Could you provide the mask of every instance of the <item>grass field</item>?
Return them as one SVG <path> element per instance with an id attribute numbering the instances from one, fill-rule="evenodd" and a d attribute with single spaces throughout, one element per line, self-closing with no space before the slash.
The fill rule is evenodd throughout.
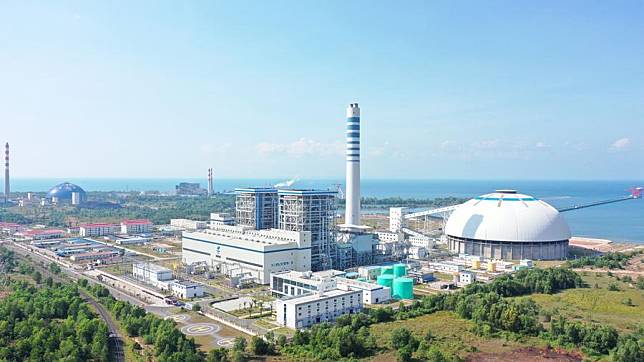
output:
<path id="1" fill-rule="evenodd" d="M 536 294 L 531 296 L 543 309 L 562 314 L 566 317 L 588 322 L 594 322 L 613 326 L 621 333 L 629 333 L 636 330 L 640 326 L 644 326 L 644 291 L 632 287 L 626 283 L 604 274 L 597 274 L 590 272 L 583 276 L 584 281 L 588 284 L 589 288 L 570 289 L 553 295 Z M 618 286 L 619 291 L 609 291 L 608 286 L 611 282 Z M 632 301 L 632 307 L 622 303 L 628 298 Z"/>
<path id="2" fill-rule="evenodd" d="M 458 317 L 452 312 L 444 312 L 444 311 L 407 320 L 378 324 L 371 326 L 371 331 L 376 338 L 379 346 L 383 347 L 387 345 L 392 330 L 402 326 L 412 331 L 417 337 L 422 338 L 429 329 L 437 339 L 435 343 L 442 351 L 449 352 L 464 357 L 473 352 L 494 353 L 500 353 L 507 352 L 527 346 L 543 347 L 545 343 L 536 338 L 526 338 L 520 341 L 510 341 L 500 338 L 487 338 L 478 336 L 470 332 L 475 323 Z M 375 360 L 395 360 L 394 352 L 376 356 Z"/>

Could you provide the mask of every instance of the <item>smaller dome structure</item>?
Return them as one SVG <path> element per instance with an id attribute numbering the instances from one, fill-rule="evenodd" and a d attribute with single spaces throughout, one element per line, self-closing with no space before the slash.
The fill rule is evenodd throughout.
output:
<path id="1" fill-rule="evenodd" d="M 64 182 L 53 187 L 47 192 L 47 198 L 51 199 L 55 199 L 59 202 L 72 202 L 74 193 L 77 193 L 79 199 L 77 201 L 78 203 L 82 202 L 86 200 L 86 192 L 80 187 L 74 184 L 68 182 Z"/>

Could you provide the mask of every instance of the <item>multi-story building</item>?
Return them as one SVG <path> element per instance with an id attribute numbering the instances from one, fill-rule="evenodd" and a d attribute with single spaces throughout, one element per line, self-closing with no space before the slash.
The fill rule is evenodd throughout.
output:
<path id="1" fill-rule="evenodd" d="M 194 232 L 182 232 L 182 250 L 183 262 L 187 264 L 205 263 L 215 270 L 229 275 L 236 274 L 248 274 L 254 276 L 259 284 L 269 284 L 271 273 L 290 270 L 301 271 L 311 270 L 311 233 L 273 229 L 267 230 L 256 230 L 247 226 L 213 225 L 210 229 Z"/>
<path id="2" fill-rule="evenodd" d="M 120 226 L 115 224 L 103 223 L 92 223 L 88 224 L 84 224 L 79 227 L 79 235 L 82 237 L 101 236 L 117 234 L 120 230 Z"/>
<path id="3" fill-rule="evenodd" d="M 182 299 L 188 299 L 198 297 L 202 297 L 204 294 L 203 288 L 200 284 L 188 281 L 175 281 L 170 284 L 170 292 L 175 296 Z"/>
<path id="4" fill-rule="evenodd" d="M 388 302 L 391 298 L 391 288 L 372 283 L 344 278 L 337 278 L 336 281 L 338 289 L 344 290 L 361 291 L 364 304 L 376 304 Z"/>
<path id="5" fill-rule="evenodd" d="M 282 325 L 295 329 L 300 329 L 307 328 L 315 324 L 333 321 L 341 316 L 360 312 L 363 308 L 362 291 L 344 290 L 335 289 L 328 291 L 320 291 L 315 293 L 293 297 L 289 299 L 280 299 L 275 302 L 276 306 L 277 322 Z"/>
<path id="6" fill-rule="evenodd" d="M 65 233 L 63 230 L 57 229 L 32 229 L 30 230 L 20 231 L 16 233 L 16 236 L 20 236 L 28 240 L 36 240 L 53 239 L 62 238 Z"/>
<path id="7" fill-rule="evenodd" d="M 122 234 L 129 234 L 150 233 L 153 231 L 154 225 L 150 220 L 144 219 L 139 219 L 135 220 L 125 220 L 121 222 L 121 230 L 120 230 Z"/>
<path id="8" fill-rule="evenodd" d="M 273 188 L 239 188 L 235 190 L 236 197 L 235 208 L 235 219 L 237 225 L 248 226 L 256 230 L 265 229 L 277 228 L 278 222 L 278 199 L 277 190 Z"/>
<path id="9" fill-rule="evenodd" d="M 210 216 L 210 225 L 234 225 L 235 221 L 234 217 L 227 213 L 211 213 Z"/>
<path id="10" fill-rule="evenodd" d="M 279 190 L 279 228 L 283 230 L 300 231 L 311 231 L 311 270 L 316 271 L 329 269 L 333 267 L 333 260 L 335 256 L 335 240 L 331 231 L 335 223 L 336 203 L 335 205 L 336 191 L 306 190 Z"/>

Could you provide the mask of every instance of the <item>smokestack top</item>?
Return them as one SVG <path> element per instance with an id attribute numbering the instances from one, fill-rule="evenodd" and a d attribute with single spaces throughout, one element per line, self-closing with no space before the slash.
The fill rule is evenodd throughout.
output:
<path id="1" fill-rule="evenodd" d="M 347 118 L 353 118 L 360 117 L 360 109 L 358 105 L 358 103 L 351 103 L 347 108 Z"/>

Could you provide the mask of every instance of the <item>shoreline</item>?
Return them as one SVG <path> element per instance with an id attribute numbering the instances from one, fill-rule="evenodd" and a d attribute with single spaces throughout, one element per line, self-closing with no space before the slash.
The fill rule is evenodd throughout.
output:
<path id="1" fill-rule="evenodd" d="M 569 242 L 569 246 L 589 250 L 601 252 L 623 252 L 640 249 L 644 248 L 644 243 L 635 241 L 631 242 L 627 241 L 622 241 L 616 242 L 608 239 L 600 238 L 581 237 L 573 236 Z"/>

